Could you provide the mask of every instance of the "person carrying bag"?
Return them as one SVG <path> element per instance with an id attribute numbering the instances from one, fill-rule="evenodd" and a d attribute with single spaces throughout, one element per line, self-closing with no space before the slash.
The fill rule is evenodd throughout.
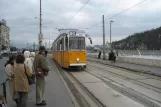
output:
<path id="1" fill-rule="evenodd" d="M 39 106 L 43 106 L 47 105 L 46 101 L 44 99 L 43 101 L 43 96 L 45 89 L 45 84 L 46 84 L 45 80 L 45 76 L 49 75 L 48 74 L 49 68 L 47 60 L 45 56 L 45 47 L 43 46 L 41 46 L 39 50 L 39 53 L 36 55 L 34 63 L 34 68 L 36 76 L 36 105 Z"/>
<path id="2" fill-rule="evenodd" d="M 30 77 L 27 75 L 25 63 L 24 66 L 25 74 L 27 77 L 29 85 L 35 84 L 35 82 L 33 78 L 34 74 L 33 73 L 31 77 Z"/>
<path id="3" fill-rule="evenodd" d="M 24 64 L 25 58 L 22 54 L 18 54 L 16 58 L 16 63 L 14 67 L 14 81 L 15 91 L 17 92 L 18 96 L 18 103 L 17 107 L 27 107 L 28 94 L 30 90 L 29 81 L 28 77 L 32 77 L 33 74 L 28 67 L 23 67 L 25 66 Z"/>

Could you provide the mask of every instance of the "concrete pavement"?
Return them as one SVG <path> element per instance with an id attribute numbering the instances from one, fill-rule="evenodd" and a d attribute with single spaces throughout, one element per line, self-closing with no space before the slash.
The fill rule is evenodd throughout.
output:
<path id="1" fill-rule="evenodd" d="M 4 82 L 7 77 L 5 73 L 5 69 L 4 64 L 6 63 L 6 59 L 0 59 L 0 83 Z"/>
<path id="2" fill-rule="evenodd" d="M 49 74 L 46 78 L 46 87 L 45 91 L 44 100 L 48 101 L 47 102 L 47 106 L 45 107 L 74 107 L 73 103 L 69 95 L 67 90 L 58 74 L 56 69 L 54 65 L 53 67 L 53 63 L 52 60 L 49 60 L 49 65 L 51 69 L 51 70 Z M 35 85 L 32 85 L 31 87 L 32 91 L 30 92 L 29 93 L 28 103 L 28 107 L 36 107 L 35 102 L 36 104 L 36 96 Z M 5 60 L 0 60 L 0 82 L 3 82 L 4 81 L 6 77 L 5 78 L 4 66 Z M 12 101 L 9 99 L 8 100 L 8 107 L 16 107 L 16 104 Z"/>

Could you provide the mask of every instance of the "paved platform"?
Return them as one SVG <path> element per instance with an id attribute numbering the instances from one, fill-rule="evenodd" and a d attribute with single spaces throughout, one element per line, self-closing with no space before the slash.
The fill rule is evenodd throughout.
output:
<path id="1" fill-rule="evenodd" d="M 45 100 L 47 101 L 47 105 L 44 107 L 74 107 L 74 106 L 71 99 L 65 86 L 58 74 L 53 62 L 51 59 L 48 59 L 49 65 L 51 69 L 51 70 L 49 74 L 50 75 L 46 77 L 46 88 L 45 92 L 44 99 Z M 32 88 L 32 90 L 29 94 L 28 105 L 28 107 L 36 107 L 35 103 L 36 101 L 36 96 L 35 85 L 34 85 L 30 87 Z M 12 101 L 8 100 L 8 107 L 16 107 L 15 103 Z"/>
<path id="2" fill-rule="evenodd" d="M 116 61 L 116 63 L 112 64 L 111 61 L 107 60 L 99 59 L 91 57 L 88 57 L 89 62 L 90 61 L 93 61 L 105 64 L 112 65 L 118 67 L 124 68 L 127 69 L 136 70 L 148 72 L 154 74 L 160 75 L 161 77 L 161 68 L 159 67 L 155 67 L 143 65 L 134 64 L 130 63 L 120 62 Z"/>
<path id="3" fill-rule="evenodd" d="M 0 83 L 4 82 L 7 77 L 5 71 L 5 67 L 4 66 L 6 62 L 6 60 L 4 59 L 0 59 Z"/>

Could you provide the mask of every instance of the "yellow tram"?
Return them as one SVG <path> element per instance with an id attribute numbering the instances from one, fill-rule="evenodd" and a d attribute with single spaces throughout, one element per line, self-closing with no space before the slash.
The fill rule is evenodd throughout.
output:
<path id="1" fill-rule="evenodd" d="M 86 37 L 88 37 L 89 38 L 91 43 L 92 43 L 92 41 L 90 37 L 86 34 L 84 30 L 74 29 L 59 29 L 60 34 L 53 43 L 52 46 L 52 55 L 55 61 L 58 62 L 61 67 L 68 68 L 74 68 L 78 67 L 81 68 L 86 68 L 87 63 L 86 52 Z"/>

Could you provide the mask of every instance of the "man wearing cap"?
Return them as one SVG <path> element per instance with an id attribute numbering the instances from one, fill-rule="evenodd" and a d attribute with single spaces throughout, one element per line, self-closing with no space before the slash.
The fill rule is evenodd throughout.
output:
<path id="1" fill-rule="evenodd" d="M 49 69 L 46 57 L 45 56 L 45 48 L 46 47 L 42 46 L 39 48 L 39 52 L 35 57 L 34 66 L 36 77 L 36 105 L 39 106 L 45 106 L 47 104 L 45 100 L 42 100 L 44 92 L 45 86 L 45 76 L 47 76 Z"/>

